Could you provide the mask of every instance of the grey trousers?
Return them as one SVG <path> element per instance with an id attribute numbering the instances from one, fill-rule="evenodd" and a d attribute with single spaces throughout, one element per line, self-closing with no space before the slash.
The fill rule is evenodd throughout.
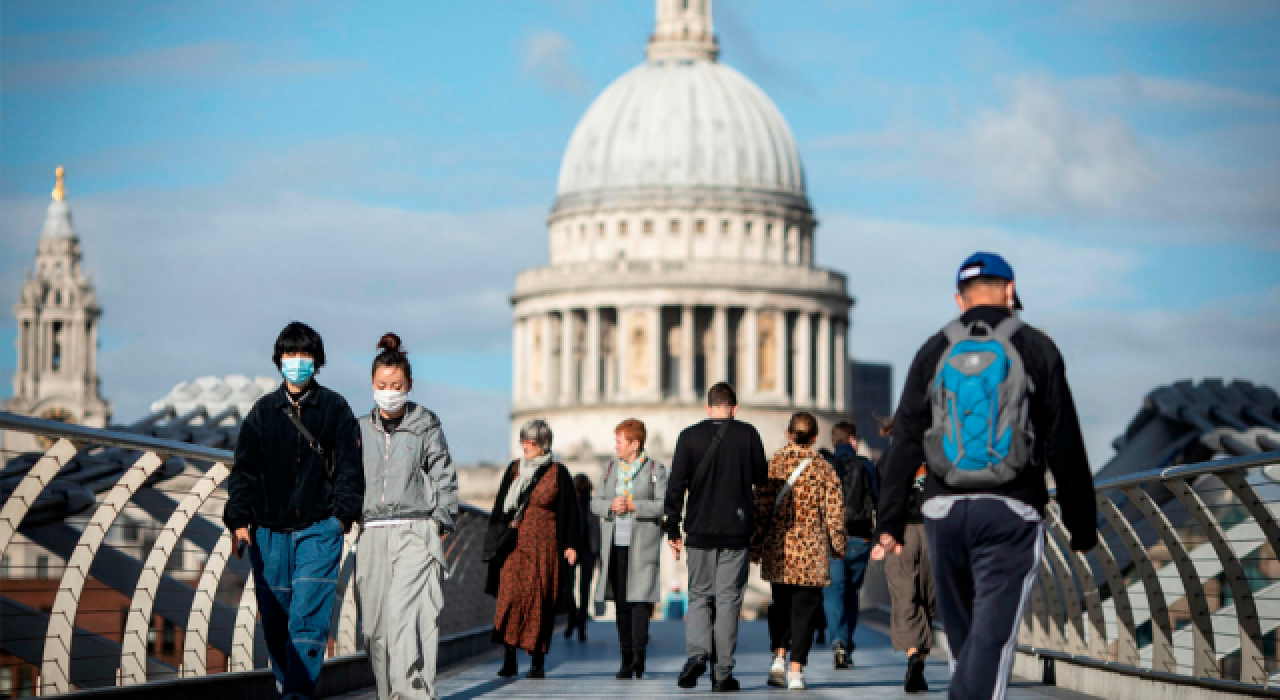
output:
<path id="1" fill-rule="evenodd" d="M 715 655 L 713 667 L 713 680 L 722 680 L 731 674 L 735 664 L 733 654 L 736 649 L 739 620 L 748 573 L 749 558 L 747 549 L 704 549 L 687 547 L 687 554 L 689 603 L 686 618 L 686 648 L 688 657 L 711 656 L 713 634 Z M 713 622 L 712 605 L 715 609 Z"/>
<path id="2" fill-rule="evenodd" d="M 356 593 L 361 615 L 361 630 L 374 674 L 379 698 L 384 700 L 395 696 L 403 700 L 434 700 L 438 697 L 436 670 L 439 635 L 438 618 L 444 602 L 441 584 L 443 555 L 437 525 L 434 520 L 420 520 L 393 526 L 368 528 L 362 531 L 357 544 Z"/>
<path id="3" fill-rule="evenodd" d="M 923 524 L 907 524 L 901 555 L 888 555 L 885 559 L 885 573 L 891 599 L 891 641 L 895 651 L 906 651 L 913 648 L 927 655 L 932 649 L 932 623 L 935 616 L 935 597 L 927 541 Z"/>

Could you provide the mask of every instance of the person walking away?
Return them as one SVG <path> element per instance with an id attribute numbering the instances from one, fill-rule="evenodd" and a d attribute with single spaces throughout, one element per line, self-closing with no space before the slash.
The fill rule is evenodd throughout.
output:
<path id="1" fill-rule="evenodd" d="M 831 561 L 829 586 L 823 590 L 823 609 L 830 634 L 834 669 L 839 670 L 852 669 L 855 646 L 855 634 L 860 608 L 860 590 L 863 584 L 871 550 L 877 494 L 876 468 L 869 460 L 857 454 L 858 439 L 856 425 L 850 421 L 840 421 L 833 426 L 831 433 L 834 452 L 820 450 L 822 457 L 832 466 L 842 485 L 844 527 L 846 536 L 844 556 Z"/>
<path id="2" fill-rule="evenodd" d="M 769 470 L 760 436 L 753 426 L 735 419 L 737 408 L 736 394 L 730 384 L 721 381 L 709 389 L 706 410 L 708 419 L 683 430 L 677 439 L 664 509 L 669 544 L 677 561 L 687 549 L 689 605 L 686 620 L 686 648 L 688 659 L 678 677 L 678 687 L 693 688 L 712 661 L 712 691 L 737 692 L 741 685 L 732 675 L 741 607 L 748 574 L 748 548 L 753 525 L 754 487 L 764 485 Z"/>
<path id="3" fill-rule="evenodd" d="M 767 483 L 756 492 L 751 553 L 752 560 L 761 563 L 761 578 L 771 583 L 773 602 L 769 609 L 768 624 L 774 658 L 767 684 L 794 690 L 805 690 L 803 669 L 807 662 L 822 604 L 823 588 L 830 584 L 831 559 L 842 561 L 845 553 L 846 538 L 842 484 L 834 469 L 813 447 L 818 435 L 818 423 L 811 413 L 799 412 L 792 416 L 787 431 L 788 444 L 775 454 L 769 465 Z M 791 653 L 789 670 L 786 665 L 788 647 Z"/>
<path id="4" fill-rule="evenodd" d="M 489 533 L 515 530 L 514 546 L 508 552 L 501 541 L 491 543 L 486 536 L 487 579 L 485 592 L 496 597 L 493 642 L 505 645 L 504 663 L 497 674 L 503 678 L 517 675 L 517 649 L 523 649 L 533 657 L 527 678 L 545 679 L 545 657 L 550 645 L 557 613 L 568 613 L 573 603 L 571 571 L 582 545 L 576 489 L 568 470 L 551 456 L 552 431 L 545 421 L 537 419 L 524 423 L 519 434 L 522 457 L 510 463 L 504 475 L 491 513 Z"/>
<path id="5" fill-rule="evenodd" d="M 895 437 L 885 464 L 880 505 L 879 542 L 891 556 L 903 553 L 911 484 L 919 464 L 927 464 L 921 507 L 933 570 L 938 609 L 950 646 L 953 673 L 948 691 L 951 698 L 1003 698 L 1007 690 L 1019 622 L 1043 552 L 1043 512 L 1047 502 L 1045 468 L 1053 472 L 1059 504 L 1073 551 L 1086 552 L 1096 544 L 1096 509 L 1092 477 L 1061 353 L 1047 335 L 1021 322 L 1014 312 L 1020 308 L 1012 268 L 997 254 L 976 252 L 958 269 L 956 302 L 963 314 L 924 344 L 911 364 L 895 419 Z"/>
<path id="6" fill-rule="evenodd" d="M 601 518 L 603 543 L 602 574 L 596 588 L 595 602 L 602 607 L 606 600 L 615 600 L 616 618 L 622 666 L 616 675 L 618 679 L 641 678 L 645 670 L 649 624 L 654 606 L 661 599 L 660 558 L 663 532 L 661 522 L 668 482 L 666 467 L 643 452 L 647 431 L 640 420 L 628 419 L 615 428 L 615 452 L 618 458 L 606 467 L 599 496 L 592 500 L 592 511 Z"/>
<path id="7" fill-rule="evenodd" d="M 227 486 L 224 522 L 231 533 L 237 558 L 249 553 L 263 631 L 279 694 L 287 700 L 312 698 L 323 663 L 344 535 L 359 517 L 365 488 L 355 417 L 343 397 L 315 382 L 314 375 L 326 363 L 321 335 L 305 324 L 293 321 L 279 333 L 271 358 L 285 379 L 278 389 L 259 398 L 242 422 Z"/>
<path id="8" fill-rule="evenodd" d="M 431 410 L 407 399 L 413 386 L 411 365 L 396 333 L 387 333 L 381 338 L 371 371 L 375 408 L 359 419 L 366 487 L 360 535 L 356 547 L 356 595 L 361 613 L 361 628 L 380 699 L 433 700 L 439 697 L 436 674 L 439 633 L 438 620 L 444 601 L 441 581 L 445 564 L 441 538 L 455 529 L 459 509 L 457 476 L 439 419 Z"/>
<path id="9" fill-rule="evenodd" d="M 591 587 L 599 555 L 601 542 L 599 517 L 591 512 L 591 499 L 594 486 L 585 474 L 574 475 L 573 480 L 578 499 L 581 529 L 580 536 L 583 548 L 574 567 L 578 576 L 577 598 L 564 633 L 564 638 L 569 639 L 576 628 L 578 635 L 578 639 L 583 642 L 587 641 L 586 624 L 589 619 L 588 606 L 591 600 Z"/>
<path id="10" fill-rule="evenodd" d="M 889 590 L 891 603 L 890 626 L 891 642 L 895 651 L 905 652 L 907 656 L 907 671 L 904 680 L 904 690 L 909 693 L 927 692 L 929 688 L 924 675 L 926 660 L 932 648 L 932 627 L 935 616 L 935 594 L 926 538 L 921 511 L 922 494 L 927 468 L 923 463 L 917 468 L 908 496 L 908 513 L 901 553 L 886 557 L 884 548 L 878 544 L 872 549 L 871 558 L 877 561 L 884 561 L 886 582 Z M 880 431 L 882 436 L 891 437 L 893 419 L 885 419 Z M 885 464 L 887 453 L 881 459 L 881 467 Z"/>

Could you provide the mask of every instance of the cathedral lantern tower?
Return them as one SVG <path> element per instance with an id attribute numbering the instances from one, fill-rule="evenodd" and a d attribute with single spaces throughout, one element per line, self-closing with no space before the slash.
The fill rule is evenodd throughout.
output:
<path id="1" fill-rule="evenodd" d="M 14 396 L 3 403 L 6 411 L 100 428 L 105 427 L 110 419 L 111 406 L 101 395 L 97 360 L 99 319 L 102 314 L 91 279 L 82 268 L 82 247 L 72 224 L 70 210 L 65 195 L 64 168 L 56 169 L 57 180 L 39 240 L 34 269 L 27 272 L 18 302 L 13 309 L 17 326 L 17 366 L 13 380 Z"/>

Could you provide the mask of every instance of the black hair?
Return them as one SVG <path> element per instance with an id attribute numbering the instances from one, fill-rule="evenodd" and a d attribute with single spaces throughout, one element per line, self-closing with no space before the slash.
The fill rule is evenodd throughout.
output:
<path id="1" fill-rule="evenodd" d="M 299 353 L 308 354 L 312 356 L 316 370 L 325 365 L 325 355 L 322 337 L 307 324 L 297 321 L 288 324 L 280 333 L 275 342 L 272 359 L 279 370 L 282 366 L 282 356 L 286 354 Z"/>
<path id="2" fill-rule="evenodd" d="M 736 392 L 730 384 L 726 382 L 718 382 L 709 389 L 707 396 L 707 406 L 712 407 L 724 406 L 737 407 L 737 403 Z"/>
<path id="3" fill-rule="evenodd" d="M 816 419 L 810 412 L 803 412 L 794 413 L 789 422 L 788 431 L 796 444 L 803 446 L 811 445 L 815 440 L 818 434 L 818 423 Z"/>
<path id="4" fill-rule="evenodd" d="M 835 442 L 840 443 L 846 442 L 850 439 L 857 439 L 858 436 L 855 422 L 845 420 L 837 423 L 833 426 L 833 437 L 836 437 Z"/>
<path id="5" fill-rule="evenodd" d="M 412 381 L 411 367 L 407 355 L 402 349 L 402 342 L 398 335 L 388 332 L 382 336 L 377 346 L 379 353 L 374 359 L 371 373 L 376 374 L 379 367 L 393 367 L 401 369 L 407 381 Z"/>

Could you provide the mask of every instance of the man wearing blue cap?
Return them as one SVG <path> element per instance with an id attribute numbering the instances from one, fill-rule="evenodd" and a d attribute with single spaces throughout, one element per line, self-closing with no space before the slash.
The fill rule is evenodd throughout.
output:
<path id="1" fill-rule="evenodd" d="M 924 344 L 911 364 L 894 422 L 894 437 L 882 467 L 877 547 L 873 559 L 901 554 L 911 480 L 921 464 L 927 464 L 922 509 L 933 572 L 937 607 L 947 635 L 952 673 L 950 698 L 1004 698 L 1013 662 L 1018 626 L 1043 552 L 1046 467 L 1054 476 L 1062 519 L 1070 534 L 1072 550 L 1088 551 L 1096 544 L 1096 507 L 1091 473 L 1062 357 L 1054 343 L 1043 333 L 1021 322 L 1013 312 L 1022 308 L 1009 264 L 1000 255 L 978 252 L 968 258 L 958 271 L 956 302 L 963 314 Z M 907 689 L 923 687 L 923 659 L 908 668 Z"/>

